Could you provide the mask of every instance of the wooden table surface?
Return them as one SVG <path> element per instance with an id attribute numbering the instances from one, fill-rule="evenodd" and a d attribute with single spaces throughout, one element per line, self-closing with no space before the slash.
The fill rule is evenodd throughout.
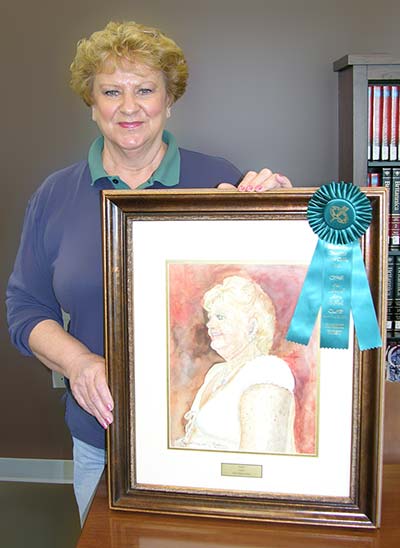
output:
<path id="1" fill-rule="evenodd" d="M 249 548 L 253 547 L 274 548 L 338 548 L 342 547 L 363 548 L 400 548 L 400 464 L 384 465 L 382 512 L 382 524 L 379 530 L 359 530 L 334 527 L 286 525 L 203 518 L 169 516 L 110 510 L 108 506 L 107 492 L 105 478 L 101 481 L 77 546 L 79 548 L 129 548 L 133 547 L 144 548 Z"/>

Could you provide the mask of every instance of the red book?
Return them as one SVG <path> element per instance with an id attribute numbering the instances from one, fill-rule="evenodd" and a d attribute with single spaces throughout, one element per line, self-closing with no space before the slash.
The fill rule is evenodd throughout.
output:
<path id="1" fill-rule="evenodd" d="M 378 85 L 373 85 L 373 100 L 372 123 L 372 160 L 380 160 L 381 155 L 382 135 L 382 109 L 383 105 L 382 98 L 382 86 Z"/>
<path id="2" fill-rule="evenodd" d="M 368 138 L 367 142 L 368 150 L 367 155 L 368 153 L 368 160 L 372 160 L 372 125 L 373 103 L 373 86 L 370 84 L 368 87 Z"/>
<path id="3" fill-rule="evenodd" d="M 392 161 L 400 160 L 400 155 L 398 151 L 399 141 L 399 86 L 393 85 L 391 88 L 391 127 L 390 136 L 389 155 L 389 159 Z"/>
<path id="4" fill-rule="evenodd" d="M 385 161 L 389 160 L 389 144 L 390 140 L 391 120 L 391 85 L 383 85 L 382 88 L 382 137 L 381 156 L 381 160 Z"/>

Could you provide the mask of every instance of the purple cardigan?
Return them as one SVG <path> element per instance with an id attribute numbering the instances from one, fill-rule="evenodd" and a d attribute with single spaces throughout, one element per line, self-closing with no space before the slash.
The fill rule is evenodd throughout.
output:
<path id="1" fill-rule="evenodd" d="M 105 177 L 92 186 L 88 163 L 83 161 L 50 175 L 30 199 L 27 209 L 18 254 L 8 285 L 6 298 L 10 336 L 14 345 L 25 355 L 32 355 L 28 342 L 30 332 L 40 322 L 46 319 L 53 319 L 63 326 L 62 309 L 70 315 L 69 332 L 87 346 L 93 352 L 103 356 L 103 294 L 100 190 L 112 188 L 112 183 Z M 235 184 L 241 179 L 241 172 L 226 160 L 179 148 L 181 161 L 180 178 L 177 188 L 214 188 L 219 182 L 229 182 Z M 73 436 L 96 447 L 105 447 L 105 431 L 94 417 L 82 409 L 73 398 L 67 382 L 66 421 Z M 150 189 L 165 188 L 162 184 L 156 182 Z"/>

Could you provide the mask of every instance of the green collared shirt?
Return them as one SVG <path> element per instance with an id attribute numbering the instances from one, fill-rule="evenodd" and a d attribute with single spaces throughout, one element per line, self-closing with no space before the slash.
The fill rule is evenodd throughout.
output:
<path id="1" fill-rule="evenodd" d="M 167 150 L 159 166 L 147 181 L 138 186 L 137 189 L 143 189 L 151 187 L 156 181 L 167 187 L 175 186 L 179 184 L 180 168 L 180 156 L 176 141 L 173 135 L 169 132 L 165 130 L 162 136 L 163 142 L 167 144 Z M 99 180 L 107 177 L 115 189 L 129 189 L 130 187 L 121 179 L 116 175 L 109 175 L 104 169 L 102 161 L 102 153 L 104 145 L 104 140 L 103 136 L 99 136 L 92 144 L 89 150 L 88 161 L 92 182 L 92 187 Z"/>

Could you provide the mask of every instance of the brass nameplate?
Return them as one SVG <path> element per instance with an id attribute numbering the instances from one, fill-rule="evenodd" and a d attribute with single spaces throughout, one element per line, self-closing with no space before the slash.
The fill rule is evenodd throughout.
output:
<path id="1" fill-rule="evenodd" d="M 230 464 L 232 463 L 221 463 L 221 475 L 224 476 L 247 477 L 254 478 L 262 478 L 262 466 L 260 465 Z"/>

